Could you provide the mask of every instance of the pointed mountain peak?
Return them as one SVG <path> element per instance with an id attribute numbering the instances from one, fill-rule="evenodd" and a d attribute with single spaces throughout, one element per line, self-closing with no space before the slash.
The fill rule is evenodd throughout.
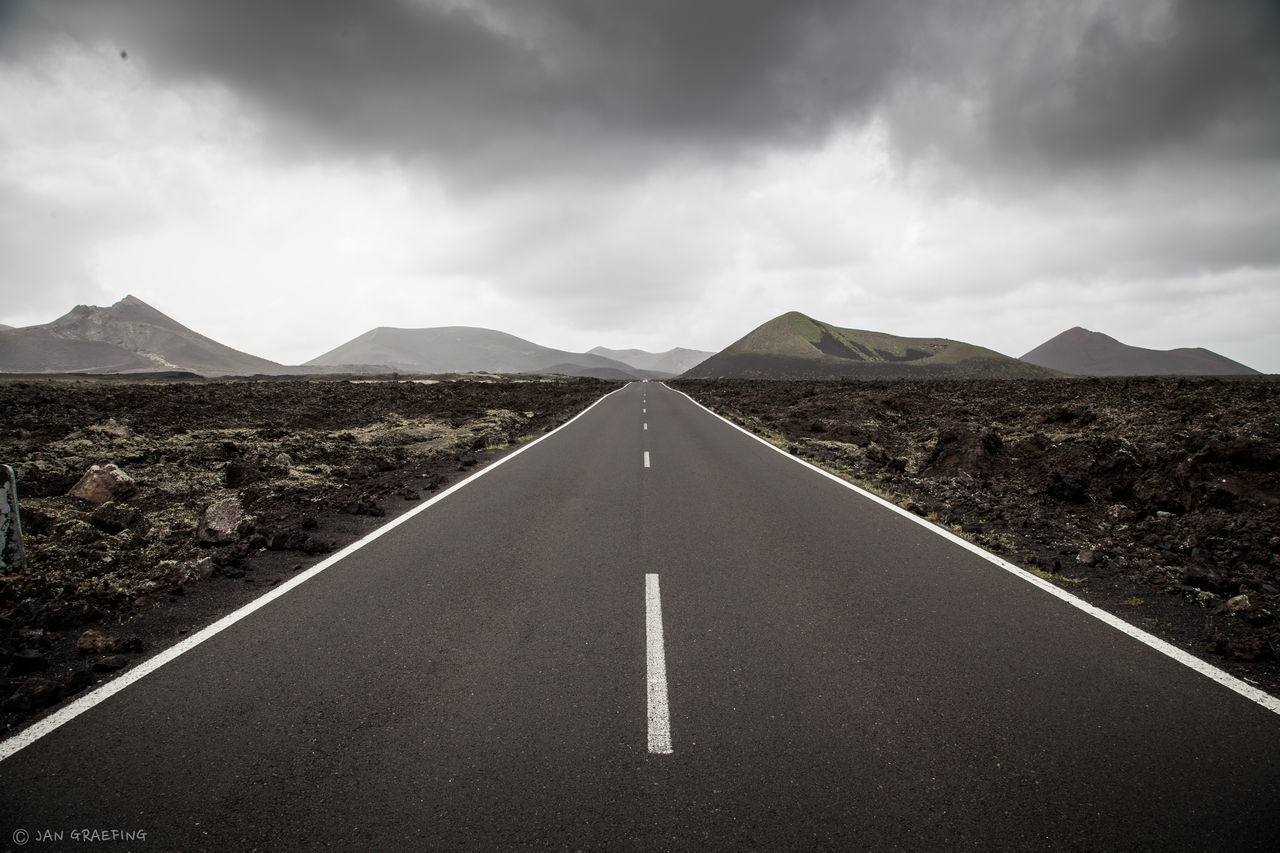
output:
<path id="1" fill-rule="evenodd" d="M 1076 326 L 1061 333 L 1020 357 L 1022 361 L 1077 375 L 1106 376 L 1183 375 L 1236 375 L 1257 374 L 1255 370 L 1204 348 L 1164 350 L 1154 350 L 1128 345 L 1106 334 Z"/>

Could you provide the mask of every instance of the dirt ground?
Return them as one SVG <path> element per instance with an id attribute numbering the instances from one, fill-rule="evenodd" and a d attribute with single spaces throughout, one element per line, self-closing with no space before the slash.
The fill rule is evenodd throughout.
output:
<path id="1" fill-rule="evenodd" d="M 1280 448 L 1280 379 L 1124 379 L 823 381 L 682 380 L 669 383 L 714 410 L 799 455 L 873 491 L 1267 691 L 1280 697 Z"/>
<path id="2" fill-rule="evenodd" d="M 41 712 L 225 614 L 518 445 L 559 425 L 620 383 L 571 378 L 440 378 L 416 381 L 240 380 L 6 377 L 0 380 L 0 461 L 15 467 L 27 557 L 25 570 L 0 577 L 0 735 L 20 727 Z M 68 494 L 94 466 L 115 465 L 124 476 L 97 476 L 97 492 L 81 487 L 82 497 Z"/>

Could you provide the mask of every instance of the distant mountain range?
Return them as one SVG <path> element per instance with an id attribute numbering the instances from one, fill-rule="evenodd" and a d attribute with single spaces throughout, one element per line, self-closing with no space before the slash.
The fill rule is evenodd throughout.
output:
<path id="1" fill-rule="evenodd" d="M 455 372 L 552 373 L 625 380 L 669 377 L 678 371 L 646 368 L 593 353 L 575 353 L 549 348 L 498 331 L 464 327 L 425 329 L 376 328 L 303 365 L 287 366 L 235 350 L 189 329 L 131 294 L 108 307 L 80 305 L 51 323 L 19 328 L 0 326 L 0 373 L 82 373 L 119 374 L 182 371 L 208 376 L 331 373 L 451 373 Z M 691 350 L 675 350 L 661 355 L 632 350 L 645 363 L 674 359 Z"/>
<path id="2" fill-rule="evenodd" d="M 241 352 L 195 332 L 131 295 L 106 308 L 80 305 L 51 323 L 18 328 L 0 325 L 0 373 L 130 373 L 184 371 L 208 376 L 343 373 L 549 373 L 623 380 L 668 378 L 672 376 L 769 378 L 1046 377 L 1067 373 L 1081 375 L 1257 375 L 1257 371 L 1205 349 L 1149 350 L 1126 345 L 1102 334 L 1074 327 L 1017 359 L 981 347 L 944 338 L 906 338 L 879 332 L 841 328 L 792 311 L 772 319 L 718 353 L 678 348 L 661 353 L 597 347 L 583 354 L 550 348 L 496 330 L 458 326 L 416 329 L 377 327 L 302 365 L 288 366 Z"/>
<path id="3" fill-rule="evenodd" d="M 613 379 L 665 378 L 673 373 L 638 369 L 622 361 L 591 353 L 575 353 L 545 347 L 506 333 L 483 328 L 453 326 L 447 327 L 412 329 L 377 327 L 308 362 L 305 366 L 324 366 L 336 364 L 386 364 L 399 371 L 419 373 L 488 372 L 499 373 L 555 373 Z"/>
<path id="4" fill-rule="evenodd" d="M 652 353 L 638 349 L 616 350 L 598 346 L 587 352 L 619 361 L 638 369 L 653 371 L 669 375 L 677 375 L 681 374 L 713 355 L 713 352 L 680 348 L 675 348 L 662 353 Z"/>
<path id="5" fill-rule="evenodd" d="M 211 376 L 285 373 L 284 366 L 269 360 L 246 354 L 192 331 L 131 295 L 106 308 L 80 305 L 50 323 L 0 331 L 0 372 L 34 372 L 132 373 L 180 370 Z"/>
<path id="6" fill-rule="evenodd" d="M 1163 351 L 1141 348 L 1125 344 L 1105 334 L 1075 327 L 1049 340 L 1022 356 L 1022 361 L 1071 374 L 1095 376 L 1202 375 L 1259 375 L 1258 371 L 1204 348 L 1181 348 Z"/>
<path id="7" fill-rule="evenodd" d="M 981 347 L 943 338 L 905 338 L 878 332 L 840 328 L 796 312 L 789 312 L 765 323 L 725 349 L 687 371 L 686 377 L 760 378 L 781 379 L 952 377 L 1044 377 L 1056 375 L 1051 371 Z"/>

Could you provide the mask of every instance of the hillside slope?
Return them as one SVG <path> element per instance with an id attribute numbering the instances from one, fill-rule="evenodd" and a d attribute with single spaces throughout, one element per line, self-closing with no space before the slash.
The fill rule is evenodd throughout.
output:
<path id="1" fill-rule="evenodd" d="M 1259 375 L 1258 371 L 1204 348 L 1180 348 L 1162 351 L 1127 345 L 1105 334 L 1074 326 L 1021 356 L 1022 361 L 1071 374 L 1094 376 L 1145 376 L 1178 375 L 1184 376 Z"/>
<path id="2" fill-rule="evenodd" d="M 907 338 L 880 332 L 842 328 L 813 319 L 798 312 L 789 312 L 763 324 L 733 344 L 684 373 L 689 378 L 713 377 L 782 379 L 947 377 L 960 378 L 1035 378 L 1056 375 L 1053 371 L 1023 362 L 982 347 L 943 338 Z"/>

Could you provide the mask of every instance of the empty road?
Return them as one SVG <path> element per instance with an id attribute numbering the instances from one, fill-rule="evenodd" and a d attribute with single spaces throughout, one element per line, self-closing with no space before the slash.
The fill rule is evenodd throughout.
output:
<path id="1" fill-rule="evenodd" d="M 605 398 L 581 416 L 168 663 L 0 762 L 2 845 L 13 850 L 86 849 L 75 830 L 134 833 L 106 849 L 166 850 L 661 849 L 881 849 L 1280 850 L 1280 716 L 913 522 L 772 450 L 658 383 L 634 383 Z"/>

